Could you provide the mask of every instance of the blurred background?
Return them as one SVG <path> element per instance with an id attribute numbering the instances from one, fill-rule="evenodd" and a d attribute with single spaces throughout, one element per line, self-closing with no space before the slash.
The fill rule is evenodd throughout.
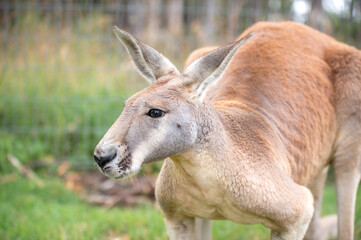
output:
<path id="1" fill-rule="evenodd" d="M 152 212 L 143 227 L 155 233 L 143 232 L 138 229 L 118 228 L 119 216 L 125 216 L 126 212 L 112 212 L 112 216 L 104 209 L 99 212 L 77 200 L 79 196 L 68 192 L 69 189 L 76 192 L 84 188 L 84 174 L 95 184 L 108 181 L 98 178 L 99 173 L 86 175 L 96 169 L 92 158 L 94 147 L 122 111 L 124 100 L 147 85 L 132 65 L 123 46 L 119 43 L 112 31 L 113 24 L 126 30 L 161 52 L 181 69 L 188 54 L 198 47 L 209 45 L 224 45 L 232 41 L 244 30 L 257 21 L 294 21 L 309 25 L 355 47 L 361 48 L 361 0 L 355 0 L 147 0 L 103 0 L 53 0 L 0 0 L 0 201 L 5 202 L 0 209 L 0 238 L 7 239 L 30 236 L 37 238 L 82 239 L 167 239 L 160 212 L 149 206 L 129 210 L 129 216 L 138 214 L 144 221 L 145 211 Z M 215 235 L 216 239 L 242 239 L 237 225 L 219 225 Z M 39 176 L 41 184 L 29 182 L 9 160 L 16 159 L 25 170 L 32 171 Z M 162 163 L 145 166 L 143 175 L 156 174 Z M 71 221 L 59 212 L 71 213 L 77 212 L 81 219 Z M 264 228 L 259 236 L 251 231 L 249 238 L 245 235 L 244 239 L 262 239 L 267 232 Z M 54 212 L 44 219 L 44 205 L 37 206 L 37 202 L 50 204 L 46 213 Z M 54 227 L 42 233 L 41 228 L 49 222 L 55 222 Z M 74 208 L 64 209 L 60 206 L 65 204 L 74 201 Z M 93 214 L 97 220 L 89 223 L 87 213 Z M 152 190 L 154 179 L 149 180 L 146 184 Z M 335 211 L 334 203 L 330 203 L 329 212 Z M 361 239 L 361 225 L 359 221 L 357 231 Z M 107 198 L 101 198 L 92 202 L 102 203 Z M 148 226 L 156 218 L 157 226 Z M 134 219 L 136 226 L 142 220 Z M 93 231 L 95 235 L 83 235 Z M 130 223 L 129 218 L 125 218 L 125 222 Z M 108 203 L 107 207 L 116 206 Z M 152 197 L 149 188 L 147 193 Z M 331 196 L 333 192 L 325 192 Z"/>

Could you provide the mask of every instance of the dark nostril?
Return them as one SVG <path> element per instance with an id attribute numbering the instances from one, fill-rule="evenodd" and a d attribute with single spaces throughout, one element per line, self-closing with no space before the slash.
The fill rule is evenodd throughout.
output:
<path id="1" fill-rule="evenodd" d="M 100 156 L 99 158 L 95 155 L 94 154 L 94 159 L 101 168 L 102 168 L 108 163 L 116 157 L 116 152 L 109 154 L 105 156 Z"/>
<path id="2" fill-rule="evenodd" d="M 101 156 L 100 159 L 101 162 L 108 161 L 112 160 L 115 156 L 116 155 L 115 151 L 114 153 L 104 156 Z"/>
<path id="3" fill-rule="evenodd" d="M 97 164 L 99 165 L 100 163 L 100 159 L 95 155 L 94 154 L 94 159 Z"/>

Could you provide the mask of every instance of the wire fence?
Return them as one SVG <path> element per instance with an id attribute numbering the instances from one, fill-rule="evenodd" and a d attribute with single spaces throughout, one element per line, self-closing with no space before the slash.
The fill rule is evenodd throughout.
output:
<path id="1" fill-rule="evenodd" d="M 223 45 L 232 41 L 246 28 L 258 21 L 295 21 L 310 25 L 342 41 L 361 48 L 361 1 L 351 0 L 340 1 L 302 0 L 262 0 L 258 1 L 236 0 L 219 1 L 215 0 L 170 0 L 74 1 L 57 1 L 39 0 L 35 1 L 4 0 L 0 2 L 0 92 L 0 172 L 6 172 L 5 155 L 11 153 L 17 155 L 22 161 L 32 164 L 53 164 L 58 159 L 68 159 L 82 166 L 92 166 L 91 156 L 95 145 L 121 112 L 124 101 L 128 96 L 146 86 L 130 63 L 126 53 L 112 32 L 113 24 L 132 33 L 140 39 L 153 46 L 182 68 L 182 64 L 189 52 L 198 47 L 208 45 Z"/>

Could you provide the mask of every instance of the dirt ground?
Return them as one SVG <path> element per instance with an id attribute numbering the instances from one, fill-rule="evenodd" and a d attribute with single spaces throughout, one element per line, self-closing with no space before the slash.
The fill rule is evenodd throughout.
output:
<path id="1" fill-rule="evenodd" d="M 126 179 L 118 180 L 111 179 L 103 175 L 99 171 L 85 172 L 68 171 L 68 166 L 60 166 L 58 169 L 58 173 L 63 179 L 65 186 L 69 189 L 78 193 L 87 202 L 109 208 L 115 206 L 134 206 L 145 203 L 154 203 L 155 199 L 154 192 L 157 175 L 144 176 L 140 176 Z"/>

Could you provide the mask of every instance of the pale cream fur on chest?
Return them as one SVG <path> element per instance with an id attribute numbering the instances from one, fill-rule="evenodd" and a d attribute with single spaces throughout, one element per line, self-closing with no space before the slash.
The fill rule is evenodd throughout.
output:
<path id="1" fill-rule="evenodd" d="M 268 227 L 276 229 L 280 227 L 279 223 L 274 222 L 266 215 L 269 213 L 253 214 L 253 208 L 258 208 L 250 202 L 258 203 L 258 205 L 268 205 L 272 206 L 272 199 L 268 199 L 262 192 L 272 192 L 277 193 L 278 189 L 270 189 L 273 187 L 265 184 L 265 180 L 254 176 L 251 164 L 240 163 L 235 159 L 222 159 L 221 155 L 230 155 L 225 153 L 215 153 L 198 151 L 196 156 L 189 156 L 187 160 L 187 153 L 180 157 L 174 157 L 165 161 L 162 171 L 159 176 L 157 182 L 156 196 L 162 207 L 164 212 L 169 212 L 177 216 L 190 216 L 205 219 L 228 219 L 241 224 L 254 224 L 261 223 Z M 224 161 L 224 165 L 219 163 Z M 229 168 L 230 164 L 234 166 Z M 249 197 L 253 195 L 253 199 Z M 261 217 L 262 214 L 266 216 Z"/>
<path id="2" fill-rule="evenodd" d="M 201 163 L 199 164 L 187 164 L 183 162 L 181 167 L 179 163 L 173 162 L 169 162 L 173 160 L 167 159 L 165 164 L 171 164 L 177 175 L 173 177 L 162 180 L 162 176 L 160 176 L 157 184 L 161 190 L 162 189 L 160 181 L 170 181 L 176 186 L 173 192 L 163 191 L 158 194 L 158 201 L 162 201 L 162 194 L 170 194 L 170 196 L 164 196 L 166 199 L 170 197 L 173 203 L 179 202 L 179 208 L 174 209 L 175 213 L 174 214 L 186 215 L 206 219 L 229 219 L 235 222 L 246 224 L 252 224 L 259 223 L 260 218 L 242 209 L 236 202 L 233 195 L 226 187 L 226 186 L 215 174 L 214 166 L 212 166 L 206 163 L 210 160 L 199 159 Z M 265 219 L 260 220 L 264 223 L 269 222 Z"/>

